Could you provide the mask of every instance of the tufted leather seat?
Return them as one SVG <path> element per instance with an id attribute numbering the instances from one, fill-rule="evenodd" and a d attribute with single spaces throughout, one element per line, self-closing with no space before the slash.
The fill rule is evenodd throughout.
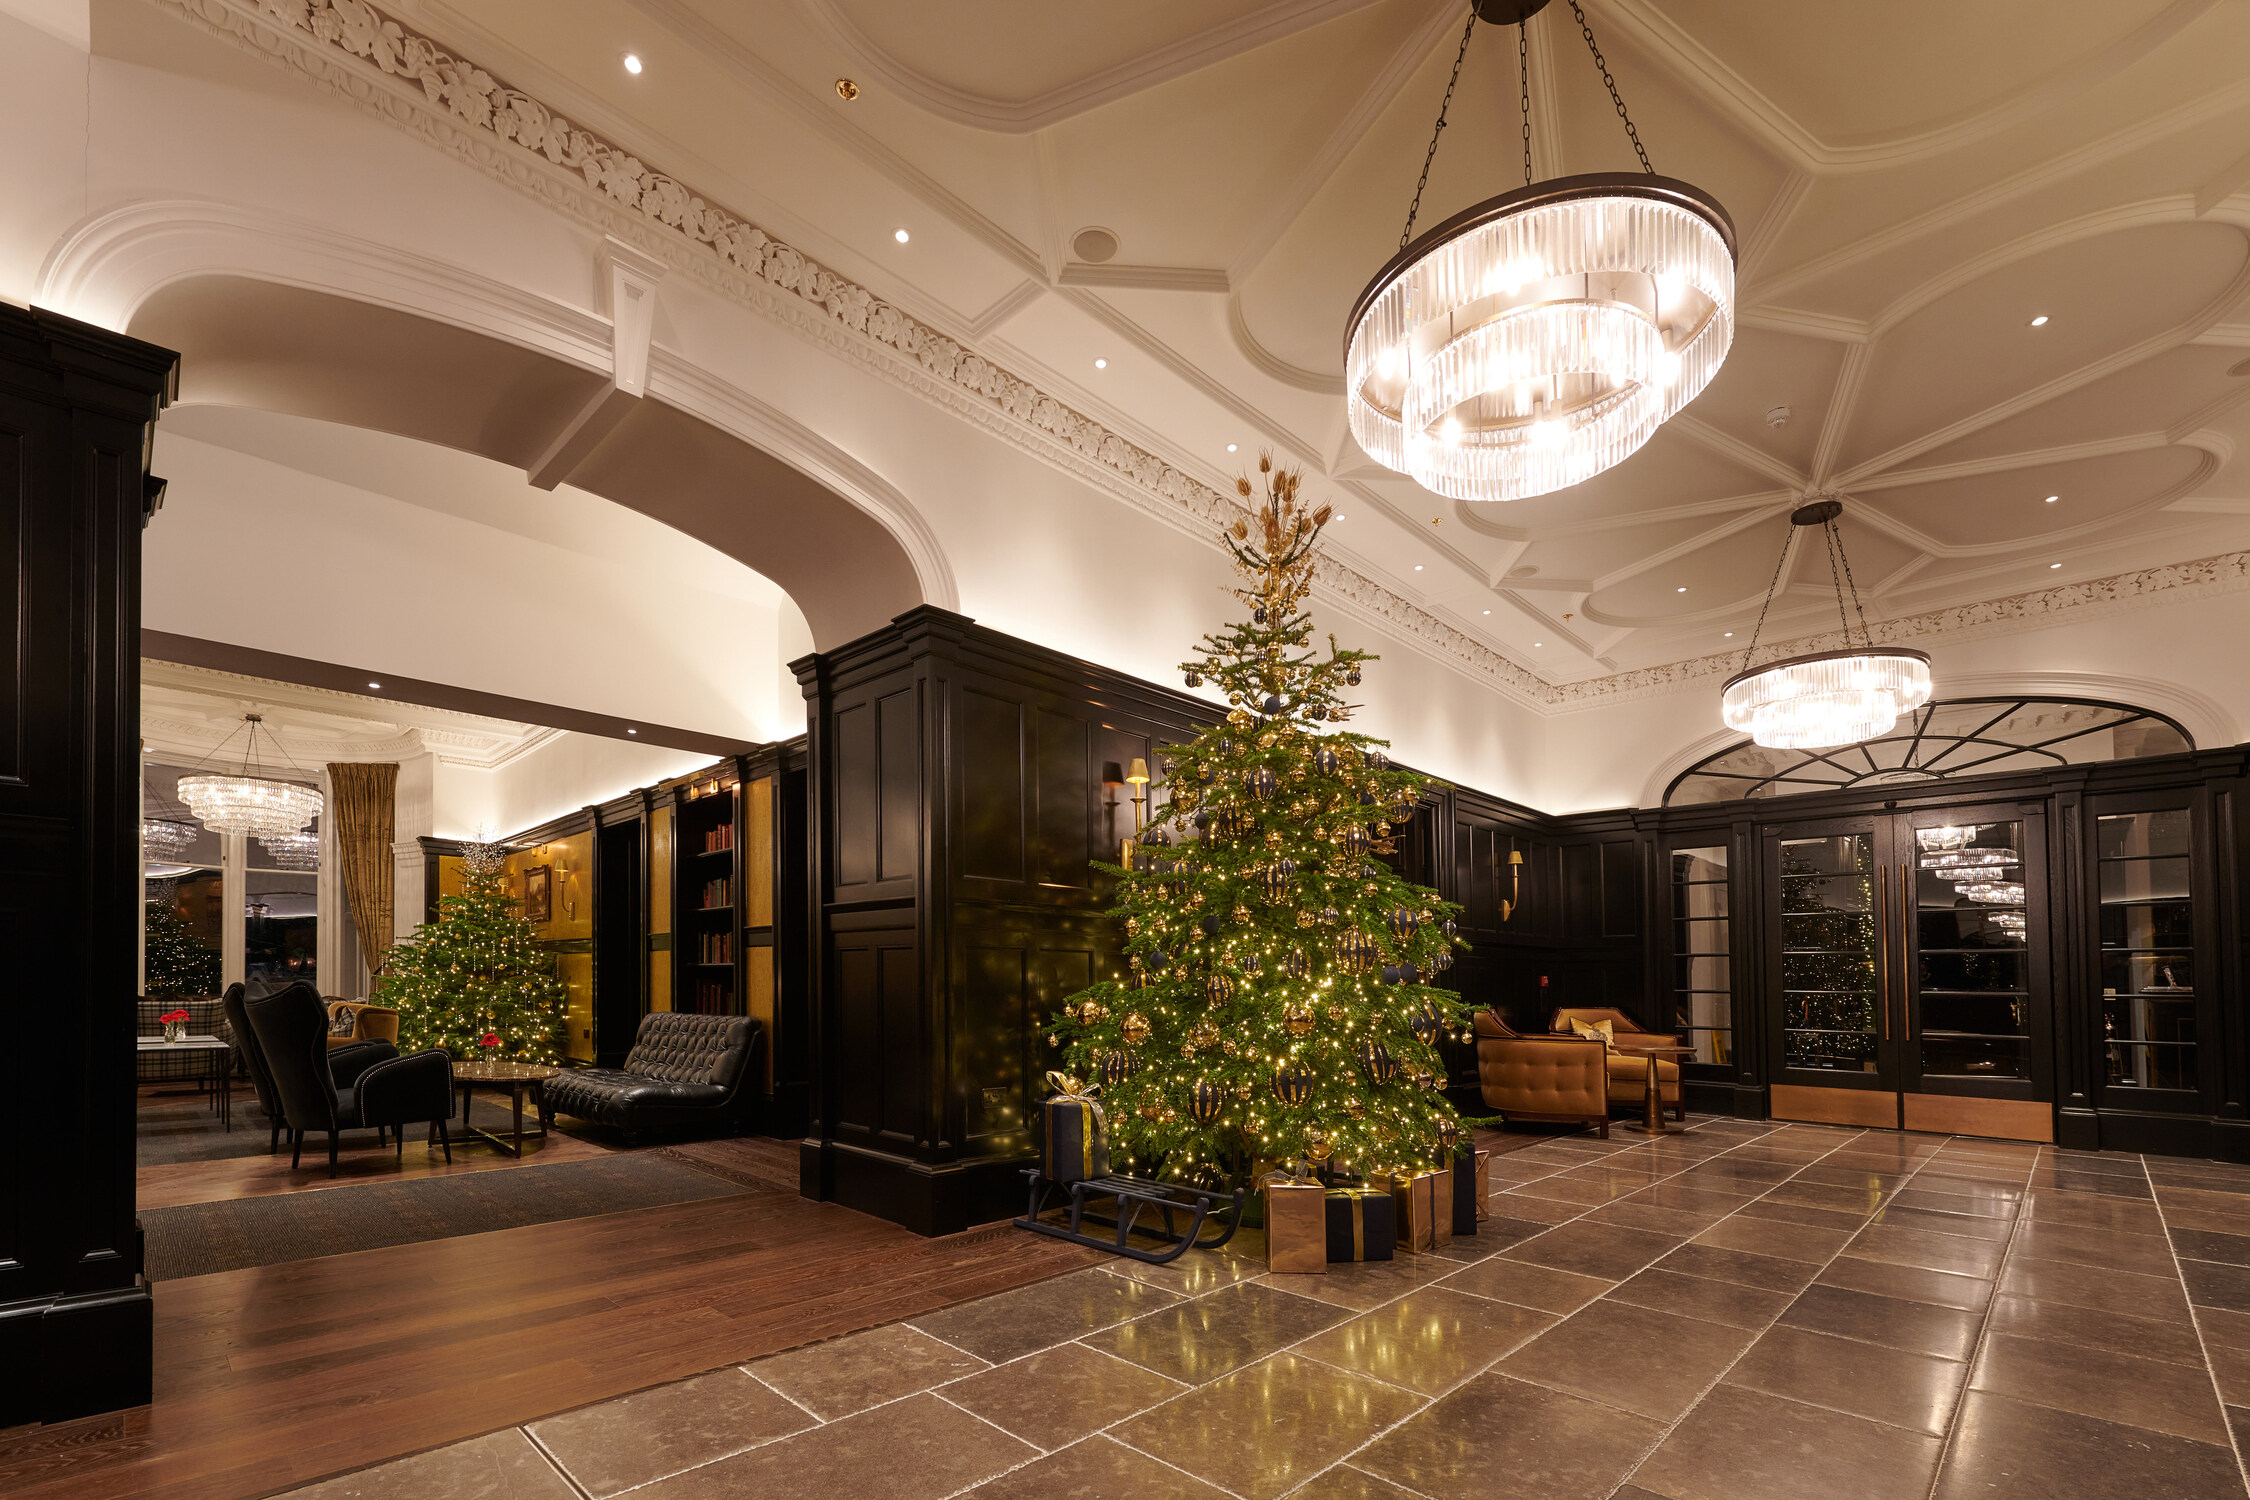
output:
<path id="1" fill-rule="evenodd" d="M 762 1027 L 754 1018 L 659 1012 L 643 1017 L 633 1047 L 620 1069 L 571 1069 L 542 1085 L 545 1104 L 551 1111 L 628 1130 L 702 1121 L 731 1125 L 752 1097 L 749 1085 L 762 1043 Z"/>
<path id="2" fill-rule="evenodd" d="M 1609 1104 L 1639 1108 L 1645 1104 L 1649 1058 L 1639 1050 L 1646 1047 L 1679 1045 L 1678 1035 L 1645 1032 L 1620 1011 L 1612 1008 L 1566 1008 L 1557 1010 L 1551 1025 L 1557 1034 L 1571 1034 L 1573 1018 L 1592 1025 L 1608 1019 L 1612 1024 L 1615 1051 L 1607 1058 L 1609 1078 L 1607 1095 Z M 1684 1121 L 1685 1114 L 1679 1063 L 1669 1058 L 1655 1058 L 1660 1102 Z"/>
<path id="3" fill-rule="evenodd" d="M 1573 1037 L 1525 1036 L 1512 1031 L 1495 1012 L 1479 1012 L 1473 1023 L 1481 1091 L 1486 1105 L 1506 1118 L 1595 1124 L 1604 1138 L 1608 1135 L 1608 1074 L 1602 1044 Z"/>

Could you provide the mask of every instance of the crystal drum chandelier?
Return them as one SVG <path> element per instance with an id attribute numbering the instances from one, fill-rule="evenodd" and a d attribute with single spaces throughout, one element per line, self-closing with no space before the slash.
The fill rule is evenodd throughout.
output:
<path id="1" fill-rule="evenodd" d="M 145 860 L 156 863 L 176 862 L 195 842 L 198 832 L 193 825 L 176 819 L 161 817 L 144 817 L 142 825 L 142 849 Z"/>
<path id="2" fill-rule="evenodd" d="M 1756 744 L 1773 748 L 1824 748 L 1860 742 L 1889 731 L 1900 715 L 1926 704 L 1933 693 L 1928 655 L 1904 648 L 1874 646 L 1834 521 L 1842 512 L 1841 502 L 1830 498 L 1805 505 L 1791 513 L 1792 528 L 1821 527 L 1826 545 L 1846 645 L 1845 649 L 1797 656 L 1752 669 L 1757 643 L 1797 537 L 1794 528 L 1785 544 L 1740 672 L 1723 684 L 1721 699 L 1722 716 L 1729 729 L 1749 732 Z M 1852 646 L 1852 615 L 1845 611 L 1847 588 L 1864 645 Z"/>
<path id="3" fill-rule="evenodd" d="M 1655 175 L 1577 0 L 1570 5 L 1644 170 L 1532 180 L 1526 22 L 1547 0 L 1476 0 L 1396 256 L 1374 277 L 1351 310 L 1345 352 L 1348 417 L 1354 437 L 1371 457 L 1441 495 L 1467 501 L 1508 501 L 1572 486 L 1626 459 L 1709 383 L 1729 351 L 1733 329 L 1735 244 L 1732 221 L 1716 201 L 1686 182 Z M 1479 19 L 1518 26 L 1525 186 L 1473 206 L 1414 239 L 1413 224 L 1468 43 Z"/>
<path id="4" fill-rule="evenodd" d="M 257 742 L 262 716 L 254 713 L 243 716 L 247 740 L 240 773 L 201 772 L 180 777 L 177 795 L 206 827 L 220 833 L 276 837 L 299 833 L 322 810 L 323 800 L 318 790 L 302 783 L 265 774 L 258 760 Z M 232 735 L 211 753 L 223 752 Z"/>
<path id="5" fill-rule="evenodd" d="M 302 871 L 318 870 L 320 836 L 315 832 L 305 831 L 281 835 L 261 835 L 259 841 L 274 866 L 283 870 Z"/>

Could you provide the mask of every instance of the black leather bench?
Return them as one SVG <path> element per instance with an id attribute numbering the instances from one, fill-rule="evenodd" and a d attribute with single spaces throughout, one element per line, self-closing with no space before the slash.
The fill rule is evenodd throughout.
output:
<path id="1" fill-rule="evenodd" d="M 730 1127 L 739 1122 L 753 1095 L 763 1037 L 762 1026 L 754 1018 L 662 1012 L 643 1017 L 633 1046 L 620 1069 L 568 1069 L 542 1086 L 545 1106 L 551 1111 L 630 1132 L 657 1127 L 702 1124 Z"/>

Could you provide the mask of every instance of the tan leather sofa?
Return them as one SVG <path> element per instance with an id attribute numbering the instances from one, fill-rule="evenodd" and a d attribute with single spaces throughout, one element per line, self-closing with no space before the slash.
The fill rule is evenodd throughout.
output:
<path id="1" fill-rule="evenodd" d="M 1652 1060 L 1656 1066 L 1661 1104 L 1684 1122 L 1684 1099 L 1678 1062 L 1668 1058 L 1649 1059 L 1639 1048 L 1679 1046 L 1677 1035 L 1644 1032 L 1628 1017 L 1614 1008 L 1567 1008 L 1558 1010 L 1551 1024 L 1554 1033 L 1571 1036 L 1573 1018 L 1591 1025 L 1611 1021 L 1615 1050 L 1605 1058 L 1608 1078 L 1607 1103 L 1640 1109 L 1645 1106 L 1648 1068 Z"/>
<path id="2" fill-rule="evenodd" d="M 1478 1014 L 1473 1023 L 1480 1085 L 1485 1106 L 1507 1119 L 1579 1123 L 1596 1126 L 1604 1139 L 1609 1131 L 1606 1052 L 1600 1043 L 1570 1037 L 1526 1036 L 1509 1029 L 1497 1014 L 1489 1010 Z"/>
<path id="3" fill-rule="evenodd" d="M 324 996 L 322 1001 L 329 1014 L 328 1046 L 334 1048 L 361 1041 L 378 1040 L 397 1043 L 400 1026 L 399 1013 L 396 1009 L 367 1002 Z"/>

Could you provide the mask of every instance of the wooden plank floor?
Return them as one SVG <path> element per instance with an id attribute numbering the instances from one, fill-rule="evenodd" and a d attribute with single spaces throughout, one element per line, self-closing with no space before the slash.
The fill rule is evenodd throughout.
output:
<path id="1" fill-rule="evenodd" d="M 931 1241 L 862 1214 L 779 1191 L 735 1196 L 205 1276 L 156 1286 L 156 1402 L 132 1412 L 0 1433 L 0 1495 L 77 1500 L 241 1500 L 704 1371 L 1023 1284 L 1092 1262 L 1093 1253 L 1003 1227 Z"/>

